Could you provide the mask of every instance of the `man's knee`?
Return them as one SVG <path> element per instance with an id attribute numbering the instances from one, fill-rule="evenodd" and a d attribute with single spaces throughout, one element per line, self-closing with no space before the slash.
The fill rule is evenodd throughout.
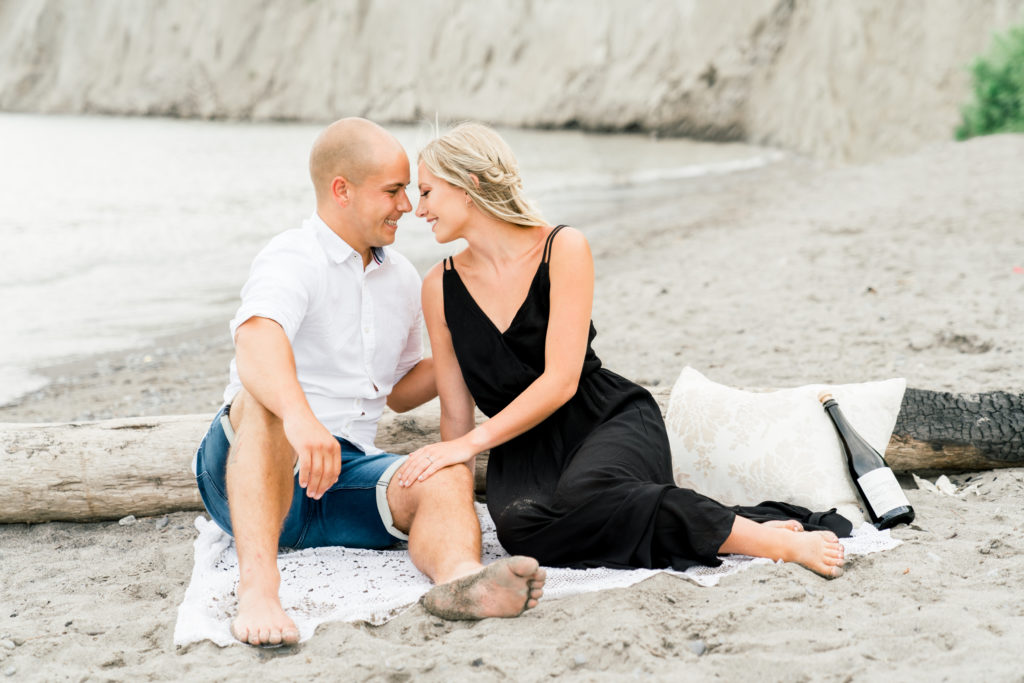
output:
<path id="1" fill-rule="evenodd" d="M 424 481 L 415 483 L 412 487 L 402 487 L 396 478 L 392 479 L 387 488 L 387 499 L 396 527 L 402 531 L 407 532 L 420 506 L 425 503 L 429 505 L 442 502 L 473 504 L 474 480 L 469 468 L 463 465 L 453 465 L 440 470 Z"/>
<path id="2" fill-rule="evenodd" d="M 243 387 L 230 402 L 229 417 L 232 427 L 236 432 L 253 429 L 270 432 L 276 429 L 283 430 L 283 425 L 278 417 L 271 412 Z"/>
<path id="3" fill-rule="evenodd" d="M 427 482 L 434 480 L 433 488 L 439 492 L 446 492 L 452 495 L 467 495 L 472 496 L 474 488 L 474 481 L 473 474 L 468 467 L 462 464 L 458 464 L 441 469 L 435 473 Z"/>

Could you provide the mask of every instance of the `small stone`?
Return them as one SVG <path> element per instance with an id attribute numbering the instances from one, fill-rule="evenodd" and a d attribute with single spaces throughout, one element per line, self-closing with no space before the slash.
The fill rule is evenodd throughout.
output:
<path id="1" fill-rule="evenodd" d="M 4 640 L 0 640 L 0 647 L 3 647 L 4 649 L 13 651 L 16 646 L 13 641 L 6 639 L 2 639 Z"/>
<path id="2" fill-rule="evenodd" d="M 122 526 L 129 526 L 135 524 L 137 520 L 134 515 L 129 515 L 119 519 L 118 524 Z"/>
<path id="3" fill-rule="evenodd" d="M 165 516 L 159 519 L 155 523 L 155 528 L 160 529 L 167 527 L 169 523 L 169 517 L 165 515 Z"/>
<path id="4" fill-rule="evenodd" d="M 470 664 L 474 667 L 478 667 L 482 666 L 484 662 L 482 658 L 475 658 Z"/>
<path id="5" fill-rule="evenodd" d="M 4 670 L 4 675 L 8 677 L 10 677 L 14 675 L 17 671 L 16 667 L 12 666 L 10 666 Z"/>
<path id="6" fill-rule="evenodd" d="M 688 642 L 688 646 L 691 651 L 698 656 L 703 655 L 707 649 L 706 645 L 704 641 L 699 639 Z"/>
<path id="7" fill-rule="evenodd" d="M 574 662 L 575 666 L 580 667 L 584 666 L 587 662 L 587 657 L 581 654 L 574 655 Z"/>

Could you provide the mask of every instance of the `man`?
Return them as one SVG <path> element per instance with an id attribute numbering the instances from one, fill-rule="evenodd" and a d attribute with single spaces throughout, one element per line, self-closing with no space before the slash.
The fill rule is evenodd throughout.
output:
<path id="1" fill-rule="evenodd" d="M 316 195 L 316 212 L 298 229 L 279 234 L 257 255 L 242 293 L 242 303 L 231 324 L 236 350 L 223 406 L 195 455 L 197 480 L 208 513 L 226 531 L 234 535 L 239 559 L 238 614 L 231 627 L 236 638 L 256 646 L 298 642 L 297 628 L 281 607 L 276 559 L 279 546 L 297 548 L 324 545 L 383 548 L 407 538 L 412 562 L 437 584 L 422 600 L 428 610 L 443 617 L 468 619 L 516 615 L 538 603 L 545 575 L 533 558 L 513 557 L 484 567 L 480 562 L 480 531 L 473 504 L 473 476 L 466 466 L 449 467 L 415 488 L 392 485 L 391 478 L 405 457 L 383 453 L 372 444 L 385 402 L 396 411 L 407 410 L 436 396 L 431 359 L 422 359 L 419 275 L 405 258 L 384 246 L 394 242 L 398 219 L 412 208 L 404 190 L 410 181 L 409 161 L 399 142 L 377 124 L 352 117 L 335 122 L 319 135 L 310 154 L 310 172 Z"/>

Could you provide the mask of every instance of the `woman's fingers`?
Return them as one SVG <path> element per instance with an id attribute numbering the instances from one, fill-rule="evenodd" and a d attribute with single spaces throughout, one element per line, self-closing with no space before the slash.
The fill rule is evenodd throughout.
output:
<path id="1" fill-rule="evenodd" d="M 398 472 L 400 485 L 408 487 L 412 485 L 418 478 L 422 472 L 430 463 L 427 456 L 420 449 L 412 453 L 403 465 Z"/>
<path id="2" fill-rule="evenodd" d="M 416 482 L 425 480 L 444 465 L 437 457 L 423 448 L 412 453 L 404 465 L 398 470 L 399 484 L 406 487 L 411 486 Z"/>

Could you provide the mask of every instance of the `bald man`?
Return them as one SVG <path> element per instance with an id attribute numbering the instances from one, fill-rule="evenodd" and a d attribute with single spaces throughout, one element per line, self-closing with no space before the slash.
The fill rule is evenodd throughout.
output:
<path id="1" fill-rule="evenodd" d="M 377 422 L 386 404 L 400 413 L 436 396 L 431 358 L 422 358 L 420 279 L 412 265 L 392 248 L 399 218 L 412 209 L 405 192 L 410 180 L 409 161 L 400 143 L 379 125 L 352 117 L 332 123 L 316 139 L 310 157 L 310 173 L 316 196 L 316 210 L 300 228 L 279 234 L 257 256 L 242 291 L 242 303 L 230 325 L 236 349 L 222 407 L 198 449 L 193 467 L 206 509 L 219 526 L 234 537 L 239 559 L 238 613 L 231 627 L 236 638 L 253 645 L 295 644 L 300 635 L 279 601 L 278 549 L 337 545 L 362 548 L 388 548 L 405 539 L 414 564 L 437 584 L 421 600 L 430 612 L 453 620 L 514 616 L 538 604 L 545 573 L 532 558 L 514 557 L 483 567 L 481 559 L 480 529 L 473 505 L 473 475 L 466 466 L 449 467 L 414 488 L 390 484 L 392 476 L 405 459 L 374 447 Z"/>

